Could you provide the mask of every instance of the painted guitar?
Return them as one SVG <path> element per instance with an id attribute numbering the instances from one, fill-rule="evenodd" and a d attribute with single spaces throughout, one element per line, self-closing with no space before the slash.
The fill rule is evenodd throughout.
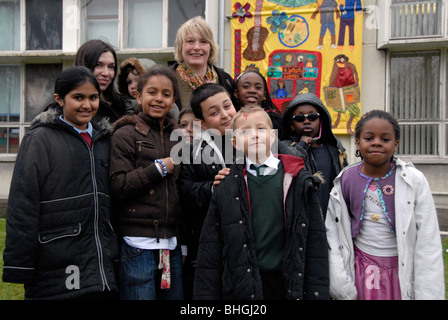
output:
<path id="1" fill-rule="evenodd" d="M 262 60 L 267 56 L 263 48 L 264 47 L 264 43 L 269 33 L 269 31 L 264 27 L 262 27 L 262 23 L 261 14 L 263 4 L 263 0 L 257 0 L 256 3 L 255 13 L 254 15 L 255 25 L 248 31 L 247 35 L 248 45 L 243 54 L 243 56 L 246 60 L 255 61 Z"/>

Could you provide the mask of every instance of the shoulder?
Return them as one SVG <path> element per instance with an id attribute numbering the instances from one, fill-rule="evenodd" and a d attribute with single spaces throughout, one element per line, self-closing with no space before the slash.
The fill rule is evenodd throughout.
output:
<path id="1" fill-rule="evenodd" d="M 405 162 L 398 158 L 396 158 L 397 169 L 397 173 L 398 173 L 409 181 L 412 182 L 416 182 L 421 181 L 426 179 L 423 173 L 419 170 L 410 162 Z"/>
<path id="2" fill-rule="evenodd" d="M 231 75 L 227 73 L 227 72 L 220 68 L 215 66 L 212 66 L 217 73 L 218 75 L 220 84 L 224 86 L 231 87 L 235 87 L 235 82 Z"/>

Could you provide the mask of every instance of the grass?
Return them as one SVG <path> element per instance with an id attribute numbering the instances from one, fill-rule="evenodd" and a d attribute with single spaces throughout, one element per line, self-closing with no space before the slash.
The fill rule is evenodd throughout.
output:
<path id="1" fill-rule="evenodd" d="M 24 290 L 22 284 L 5 283 L 2 281 L 3 265 L 4 265 L 3 260 L 3 252 L 5 245 L 5 239 L 6 233 L 5 229 L 6 221 L 3 217 L 0 220 L 0 300 L 23 300 L 24 296 Z"/>
<path id="2" fill-rule="evenodd" d="M 23 300 L 24 296 L 24 292 L 23 285 L 19 284 L 5 283 L 1 280 L 3 269 L 3 252 L 5 245 L 5 238 L 6 234 L 5 227 L 6 221 L 4 218 L 0 218 L 0 300 Z M 448 299 L 448 237 L 444 237 L 442 240 L 443 248 L 443 254 L 445 273 L 445 281 L 446 299 Z"/>

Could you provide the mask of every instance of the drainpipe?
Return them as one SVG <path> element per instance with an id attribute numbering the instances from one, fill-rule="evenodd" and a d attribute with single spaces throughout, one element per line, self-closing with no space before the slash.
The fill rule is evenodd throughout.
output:
<path id="1" fill-rule="evenodd" d="M 219 67 L 224 69 L 224 37 L 225 17 L 225 0 L 220 0 L 219 21 L 220 21 L 219 32 Z"/>

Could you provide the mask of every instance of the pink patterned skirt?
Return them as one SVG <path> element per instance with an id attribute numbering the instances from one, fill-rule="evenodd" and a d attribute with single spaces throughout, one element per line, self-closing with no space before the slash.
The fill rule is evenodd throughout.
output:
<path id="1" fill-rule="evenodd" d="M 358 294 L 358 300 L 401 300 L 401 296 L 398 272 L 398 257 L 379 257 L 370 255 L 362 251 L 355 246 L 355 284 Z"/>

